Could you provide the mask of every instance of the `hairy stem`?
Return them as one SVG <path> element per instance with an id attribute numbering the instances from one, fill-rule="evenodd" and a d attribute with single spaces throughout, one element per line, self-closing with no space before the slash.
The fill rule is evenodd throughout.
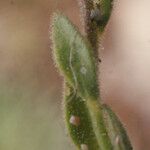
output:
<path id="1" fill-rule="evenodd" d="M 97 54 L 97 53 L 99 37 L 101 36 L 105 28 L 106 24 L 107 24 L 111 14 L 113 2 L 112 0 L 77 0 L 80 7 L 81 15 L 81 20 L 83 24 L 84 29 L 84 33 L 85 33 L 87 38 L 91 44 L 95 52 L 95 57 L 99 56 Z"/>

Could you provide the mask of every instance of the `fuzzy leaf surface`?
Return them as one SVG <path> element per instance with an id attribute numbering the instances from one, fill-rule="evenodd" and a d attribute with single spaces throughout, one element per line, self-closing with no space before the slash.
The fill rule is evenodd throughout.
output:
<path id="1" fill-rule="evenodd" d="M 53 18 L 52 35 L 54 53 L 55 59 L 59 69 L 65 77 L 68 83 L 69 82 L 74 88 L 75 91 L 76 89 L 83 98 L 90 97 L 91 97 L 96 100 L 99 94 L 97 77 L 96 72 L 96 67 L 95 58 L 94 58 L 92 49 L 90 45 L 86 39 L 81 35 L 73 24 L 64 16 L 60 14 L 55 14 Z"/>

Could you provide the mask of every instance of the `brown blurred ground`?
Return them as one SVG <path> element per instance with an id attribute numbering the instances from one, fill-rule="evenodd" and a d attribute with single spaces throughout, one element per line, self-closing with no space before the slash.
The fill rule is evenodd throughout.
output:
<path id="1" fill-rule="evenodd" d="M 63 150 L 72 149 L 68 142 L 69 141 L 65 136 L 64 125 L 62 117 L 61 104 L 61 89 L 62 81 L 55 68 L 52 59 L 50 45 L 49 34 L 50 17 L 55 10 L 62 10 L 81 30 L 79 15 L 79 10 L 76 1 L 70 0 L 56 0 L 0 0 L 0 103 L 1 113 L 0 115 L 2 124 L 0 126 L 1 133 L 0 138 L 0 149 L 4 150 L 21 149 L 36 150 L 44 149 Z M 150 51 L 150 22 L 149 18 L 150 2 L 147 0 L 132 1 L 128 0 L 115 1 L 114 11 L 106 33 L 102 48 L 100 51 L 100 56 L 102 60 L 100 67 L 100 75 L 101 91 L 103 100 L 111 105 L 111 106 L 118 114 L 126 126 L 133 143 L 135 150 L 150 150 L 150 136 L 149 127 L 150 121 L 149 117 L 150 109 L 150 77 Z"/>

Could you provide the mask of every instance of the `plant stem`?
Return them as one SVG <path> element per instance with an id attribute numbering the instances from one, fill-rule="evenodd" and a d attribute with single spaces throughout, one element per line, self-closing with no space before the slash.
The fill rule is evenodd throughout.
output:
<path id="1" fill-rule="evenodd" d="M 95 134 L 100 147 L 100 150 L 112 150 L 112 146 L 110 142 L 110 141 L 106 128 L 103 116 L 102 109 L 102 108 L 99 102 L 97 101 L 99 100 L 92 100 L 90 99 L 86 101 L 86 104 L 91 117 L 91 120 L 93 128 Z"/>
<path id="2" fill-rule="evenodd" d="M 80 7 L 81 15 L 81 19 L 84 29 L 84 33 L 91 44 L 93 48 L 95 53 L 95 57 L 97 57 L 98 39 L 98 29 L 96 27 L 96 23 L 92 22 L 90 15 L 91 15 L 91 11 L 94 9 L 93 2 L 94 1 L 86 0 L 78 0 L 79 5 Z"/>

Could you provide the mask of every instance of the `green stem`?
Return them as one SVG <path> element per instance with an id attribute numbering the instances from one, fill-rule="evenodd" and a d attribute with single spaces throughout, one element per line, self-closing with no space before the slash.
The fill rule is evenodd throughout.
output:
<path id="1" fill-rule="evenodd" d="M 90 115 L 91 116 L 91 120 L 93 128 L 95 134 L 101 150 L 112 150 L 112 146 L 110 142 L 109 136 L 108 136 L 104 121 L 102 110 L 102 107 L 98 101 L 99 100 L 94 100 L 88 99 L 86 102 L 87 107 Z"/>

